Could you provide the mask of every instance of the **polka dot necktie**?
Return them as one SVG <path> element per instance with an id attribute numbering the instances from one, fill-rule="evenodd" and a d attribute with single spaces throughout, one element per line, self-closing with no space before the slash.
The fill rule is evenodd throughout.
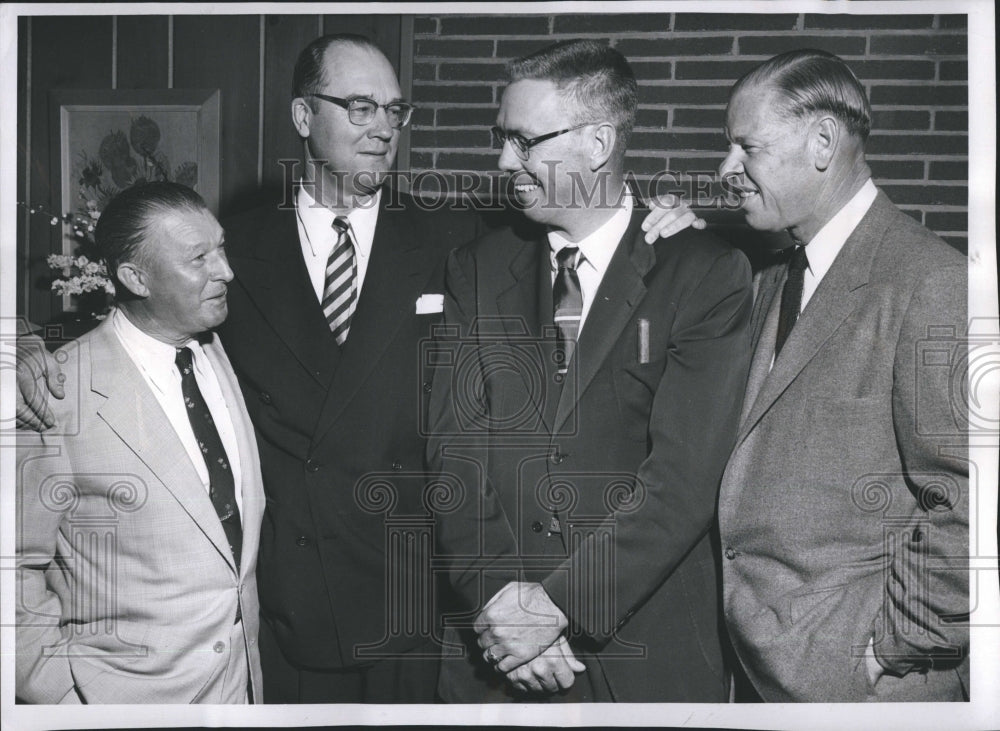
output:
<path id="1" fill-rule="evenodd" d="M 240 565 L 242 540 L 242 531 L 240 518 L 236 503 L 234 478 L 226 452 L 208 407 L 197 384 L 193 368 L 193 353 L 188 347 L 176 349 L 175 363 L 181 375 L 181 387 L 187 414 L 194 434 L 209 474 L 210 486 L 209 493 L 212 503 L 221 522 L 238 570 Z"/>

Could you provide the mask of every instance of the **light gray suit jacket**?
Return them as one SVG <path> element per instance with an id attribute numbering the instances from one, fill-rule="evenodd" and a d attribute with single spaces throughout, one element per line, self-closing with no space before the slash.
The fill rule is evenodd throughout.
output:
<path id="1" fill-rule="evenodd" d="M 962 401 L 967 323 L 967 259 L 897 209 L 881 191 L 808 303 L 769 373 L 776 317 L 785 268 L 779 265 L 761 272 L 752 325 L 755 354 L 736 445 L 724 474 L 719 506 L 725 616 L 738 655 L 758 692 L 767 701 L 959 700 L 968 695 L 968 459 L 966 406 Z M 876 657 L 887 672 L 873 687 L 866 676 L 863 652 L 872 637 Z"/>
<path id="2" fill-rule="evenodd" d="M 108 319 L 95 330 L 56 352 L 66 376 L 66 398 L 53 403 L 58 426 L 46 433 L 19 433 L 17 456 L 17 697 L 31 703 L 234 703 L 243 702 L 249 677 L 254 697 L 261 697 L 261 674 L 257 643 L 258 611 L 255 568 L 264 500 L 255 438 L 232 368 L 216 336 L 203 348 L 217 376 L 236 431 L 241 462 L 243 543 L 241 566 L 237 572 L 221 523 L 188 455 L 157 400 L 118 340 Z"/>

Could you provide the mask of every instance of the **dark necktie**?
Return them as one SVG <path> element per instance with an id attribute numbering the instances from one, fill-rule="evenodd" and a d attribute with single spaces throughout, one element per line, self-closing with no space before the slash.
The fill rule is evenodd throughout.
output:
<path id="1" fill-rule="evenodd" d="M 558 334 L 560 354 L 558 373 L 565 374 L 574 350 L 579 331 L 583 304 L 582 294 L 576 268 L 578 247 L 566 246 L 556 254 L 557 270 L 553 286 L 554 322 Z"/>
<path id="2" fill-rule="evenodd" d="M 181 375 L 181 388 L 189 420 L 209 474 L 210 486 L 209 493 L 212 503 L 221 522 L 238 570 L 241 557 L 242 535 L 241 523 L 235 498 L 235 487 L 233 475 L 224 447 L 209 410 L 197 384 L 192 361 L 193 353 L 188 347 L 176 349 L 175 363 Z"/>
<path id="3" fill-rule="evenodd" d="M 358 296 L 358 271 L 355 252 L 351 239 L 349 223 L 346 218 L 337 216 L 332 225 L 338 239 L 326 265 L 322 305 L 328 324 L 336 339 L 337 345 L 343 345 L 347 338 L 352 317 L 356 308 Z"/>
<path id="4" fill-rule="evenodd" d="M 804 280 L 804 273 L 808 266 L 808 260 L 804 246 L 797 246 L 788 264 L 788 272 L 782 292 L 774 354 L 776 360 L 800 314 Z"/>

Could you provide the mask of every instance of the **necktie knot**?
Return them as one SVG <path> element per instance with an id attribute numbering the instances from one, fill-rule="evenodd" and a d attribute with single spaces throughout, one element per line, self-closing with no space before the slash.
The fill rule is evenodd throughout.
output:
<path id="1" fill-rule="evenodd" d="M 789 267 L 790 271 L 796 271 L 803 272 L 808 268 L 809 264 L 805 246 L 796 246 L 789 262 Z"/>
<path id="2" fill-rule="evenodd" d="M 577 266 L 577 255 L 579 251 L 578 247 L 570 246 L 566 246 L 559 250 L 556 254 L 557 269 L 568 269 L 575 270 Z"/>
<path id="3" fill-rule="evenodd" d="M 190 348 L 186 347 L 176 349 L 175 364 L 182 375 L 186 375 L 191 372 L 193 364 L 193 354 Z"/>

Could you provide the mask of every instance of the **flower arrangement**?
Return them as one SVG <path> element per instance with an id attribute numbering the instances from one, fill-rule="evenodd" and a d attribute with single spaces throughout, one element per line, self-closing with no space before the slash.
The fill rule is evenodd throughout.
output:
<path id="1" fill-rule="evenodd" d="M 171 171 L 170 162 L 160 147 L 161 131 L 156 121 L 146 116 L 140 115 L 131 120 L 128 135 L 122 130 L 112 130 L 101 140 L 96 157 L 81 151 L 74 169 L 79 172 L 76 182 L 80 206 L 77 211 L 60 214 L 53 213 L 40 206 L 30 206 L 22 201 L 18 203 L 31 213 L 48 217 L 50 226 L 62 225 L 78 245 L 75 254 L 50 254 L 47 258 L 47 266 L 62 273 L 51 281 L 53 293 L 78 297 L 85 294 L 99 311 L 92 314 L 101 320 L 109 307 L 109 295 L 114 295 L 114 286 L 103 263 L 96 259 L 93 235 L 97 222 L 108 202 L 124 189 L 151 181 L 172 181 L 194 188 L 198 181 L 198 167 L 196 162 L 183 162 Z"/>

